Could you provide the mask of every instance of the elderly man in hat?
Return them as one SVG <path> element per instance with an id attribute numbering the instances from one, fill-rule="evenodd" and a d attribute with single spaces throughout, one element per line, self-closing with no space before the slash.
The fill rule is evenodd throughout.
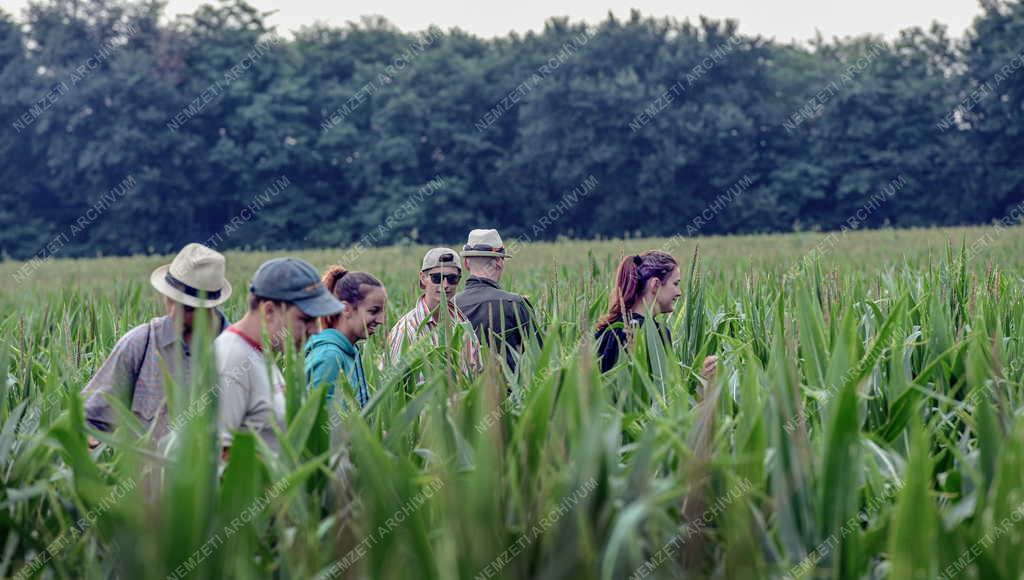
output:
<path id="1" fill-rule="evenodd" d="M 524 338 L 528 334 L 537 335 L 532 307 L 525 297 L 504 290 L 499 286 L 505 266 L 505 260 L 510 259 L 498 232 L 493 229 L 475 229 L 470 232 L 467 244 L 463 248 L 462 257 L 470 275 L 463 291 L 455 296 L 455 304 L 466 316 L 481 339 L 504 352 L 509 366 L 513 371 L 516 367 L 516 352 L 522 352 Z"/>
<path id="2" fill-rule="evenodd" d="M 246 429 L 259 435 L 272 451 L 279 451 L 279 446 L 274 427 L 285 429 L 285 382 L 272 354 L 286 351 L 289 339 L 295 350 L 300 352 L 307 338 L 319 332 L 319 318 L 341 312 L 344 307 L 324 286 L 316 269 L 304 259 L 287 257 L 268 260 L 257 269 L 250 286 L 247 313 L 214 341 L 214 351 L 217 363 L 219 395 L 219 427 L 222 450 L 226 454 L 233 441 L 235 430 Z"/>
<path id="3" fill-rule="evenodd" d="M 445 303 L 448 313 L 448 318 L 458 325 L 464 325 L 466 329 L 463 338 L 462 365 L 464 370 L 478 369 L 480 365 L 478 339 L 463 313 L 453 304 L 454 296 L 462 275 L 462 264 L 459 254 L 452 249 L 443 247 L 430 249 L 424 256 L 419 274 L 419 284 L 423 292 L 415 307 L 401 318 L 390 331 L 388 336 L 389 348 L 392 360 L 398 360 L 404 346 L 423 336 L 428 336 L 433 346 L 438 346 L 440 334 L 437 330 L 444 311 L 440 306 Z"/>
<path id="4" fill-rule="evenodd" d="M 221 254 L 200 244 L 193 243 L 184 247 L 170 264 L 157 268 L 150 277 L 151 284 L 164 298 L 166 314 L 134 328 L 120 339 L 107 359 L 82 391 L 87 422 L 98 430 L 111 431 L 115 427 L 116 417 L 110 401 L 113 397 L 127 405 L 147 430 L 152 429 L 156 441 L 168 432 L 164 368 L 169 371 L 176 384 L 187 387 L 191 378 L 190 353 L 193 331 L 199 308 L 206 311 L 204 319 L 210 322 L 214 336 L 226 328 L 226 319 L 218 307 L 231 296 L 232 289 L 225 277 L 225 259 Z M 90 446 L 98 443 L 90 437 Z"/>

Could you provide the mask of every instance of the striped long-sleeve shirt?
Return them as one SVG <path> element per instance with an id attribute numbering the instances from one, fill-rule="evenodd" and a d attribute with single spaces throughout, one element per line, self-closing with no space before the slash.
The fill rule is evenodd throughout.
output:
<path id="1" fill-rule="evenodd" d="M 405 346 L 426 335 L 434 347 L 439 346 L 441 333 L 437 329 L 438 323 L 432 316 L 426 305 L 426 297 L 421 297 L 414 308 L 402 317 L 394 326 L 389 333 L 388 338 L 391 360 L 398 360 Z M 481 366 L 478 340 L 467 319 L 452 302 L 448 302 L 449 313 L 454 323 L 464 326 L 462 356 L 462 365 L 464 370 L 478 370 Z"/>

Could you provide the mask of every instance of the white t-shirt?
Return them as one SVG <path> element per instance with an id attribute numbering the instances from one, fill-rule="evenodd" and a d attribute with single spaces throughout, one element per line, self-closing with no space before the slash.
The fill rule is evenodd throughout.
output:
<path id="1" fill-rule="evenodd" d="M 227 447 L 231 445 L 233 431 L 246 428 L 260 435 L 272 450 L 278 451 L 279 447 L 273 427 L 274 421 L 282 430 L 285 424 L 285 401 L 283 376 L 277 365 L 267 359 L 259 348 L 229 327 L 214 340 L 214 350 L 219 380 L 219 420 L 218 425 L 222 446 Z"/>

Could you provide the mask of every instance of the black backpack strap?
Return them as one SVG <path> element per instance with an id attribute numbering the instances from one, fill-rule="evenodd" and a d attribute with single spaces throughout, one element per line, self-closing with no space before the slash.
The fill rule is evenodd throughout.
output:
<path id="1" fill-rule="evenodd" d="M 143 353 L 137 365 L 131 381 L 131 396 L 132 400 L 130 404 L 133 403 L 135 390 L 141 373 L 142 366 L 143 366 L 147 355 L 152 333 L 152 320 L 147 325 L 146 338 Z"/>

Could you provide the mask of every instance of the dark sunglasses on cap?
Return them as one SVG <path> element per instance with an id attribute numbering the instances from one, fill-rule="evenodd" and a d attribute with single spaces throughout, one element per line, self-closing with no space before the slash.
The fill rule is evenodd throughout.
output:
<path id="1" fill-rule="evenodd" d="M 430 273 L 429 275 L 432 283 L 436 284 L 440 284 L 443 278 L 451 285 L 457 285 L 461 278 L 461 274 L 447 274 L 447 275 L 440 273 Z"/>

